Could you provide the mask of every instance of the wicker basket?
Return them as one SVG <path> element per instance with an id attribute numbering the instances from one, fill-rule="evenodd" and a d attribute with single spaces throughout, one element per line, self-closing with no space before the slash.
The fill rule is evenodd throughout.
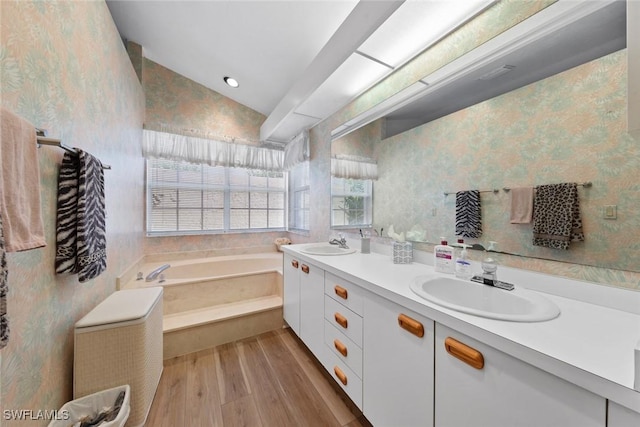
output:
<path id="1" fill-rule="evenodd" d="M 146 419 L 161 376 L 163 364 L 162 305 L 162 288 L 148 288 L 115 292 L 76 324 L 75 332 L 74 363 L 74 399 L 123 384 L 129 384 L 131 389 L 131 410 L 126 426 L 142 426 Z"/>

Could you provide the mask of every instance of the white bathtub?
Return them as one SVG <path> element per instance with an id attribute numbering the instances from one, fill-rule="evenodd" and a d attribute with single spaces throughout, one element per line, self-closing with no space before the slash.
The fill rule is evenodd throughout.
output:
<path id="1" fill-rule="evenodd" d="M 144 277 L 163 264 L 171 264 L 170 268 L 163 271 L 164 281 L 155 280 L 151 282 L 135 279 L 128 284 L 127 288 L 136 287 L 163 286 L 163 303 L 164 359 L 193 352 L 282 327 L 282 290 L 283 284 L 282 269 L 283 257 L 281 253 L 257 253 L 244 255 L 215 256 L 207 258 L 166 260 L 144 263 L 141 268 Z"/>
<path id="2" fill-rule="evenodd" d="M 169 286 L 251 275 L 273 272 L 282 274 L 282 253 L 258 253 L 254 254 L 222 256 L 173 261 L 169 260 L 161 262 L 146 263 L 142 268 L 142 272 L 145 277 L 155 269 L 164 264 L 170 264 L 171 267 L 163 271 L 165 281 L 161 283 L 157 279 L 153 282 L 139 281 L 133 287 L 148 286 Z"/>

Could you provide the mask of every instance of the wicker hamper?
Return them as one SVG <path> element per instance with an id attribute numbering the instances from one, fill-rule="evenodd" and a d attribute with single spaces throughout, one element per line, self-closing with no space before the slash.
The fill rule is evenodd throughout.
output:
<path id="1" fill-rule="evenodd" d="M 75 324 L 74 366 L 74 399 L 123 384 L 129 384 L 131 389 L 130 405 L 131 409 L 126 427 L 142 426 L 146 419 L 161 376 L 163 364 L 162 303 L 162 287 L 149 288 L 118 291 L 109 296 Z"/>

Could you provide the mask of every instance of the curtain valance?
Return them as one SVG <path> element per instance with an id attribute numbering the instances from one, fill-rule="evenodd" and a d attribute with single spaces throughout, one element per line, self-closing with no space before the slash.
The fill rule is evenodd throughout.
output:
<path id="1" fill-rule="evenodd" d="M 182 135 L 143 129 L 143 156 L 149 158 L 158 158 L 214 166 L 234 167 L 272 171 L 282 171 L 284 163 L 284 151 L 255 146 L 224 142 L 191 136 Z"/>
<path id="2" fill-rule="evenodd" d="M 309 159 L 310 154 L 309 149 L 309 135 L 308 131 L 303 131 L 303 132 L 294 137 L 285 147 L 284 156 L 284 166 L 285 170 L 289 170 L 296 165 Z"/>
<path id="3" fill-rule="evenodd" d="M 331 175 L 338 178 L 355 179 L 369 179 L 376 180 L 378 177 L 378 172 L 377 163 L 373 159 L 355 156 L 339 155 L 331 159 Z"/>

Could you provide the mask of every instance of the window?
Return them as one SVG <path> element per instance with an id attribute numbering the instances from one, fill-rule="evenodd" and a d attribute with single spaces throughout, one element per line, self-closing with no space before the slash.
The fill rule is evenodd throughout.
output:
<path id="1" fill-rule="evenodd" d="M 195 234 L 270 230 L 284 230 L 285 224 L 286 190 L 284 173 L 270 172 L 237 168 L 217 167 L 158 159 L 148 159 L 147 164 L 147 235 Z"/>
<path id="2" fill-rule="evenodd" d="M 372 223 L 372 180 L 362 180 L 338 178 L 332 177 L 331 186 L 331 226 L 335 228 L 345 228 L 370 226 Z"/>
<path id="3" fill-rule="evenodd" d="M 289 230 L 306 231 L 310 230 L 309 209 L 309 162 L 305 161 L 293 167 L 289 173 L 289 201 L 290 211 Z"/>

